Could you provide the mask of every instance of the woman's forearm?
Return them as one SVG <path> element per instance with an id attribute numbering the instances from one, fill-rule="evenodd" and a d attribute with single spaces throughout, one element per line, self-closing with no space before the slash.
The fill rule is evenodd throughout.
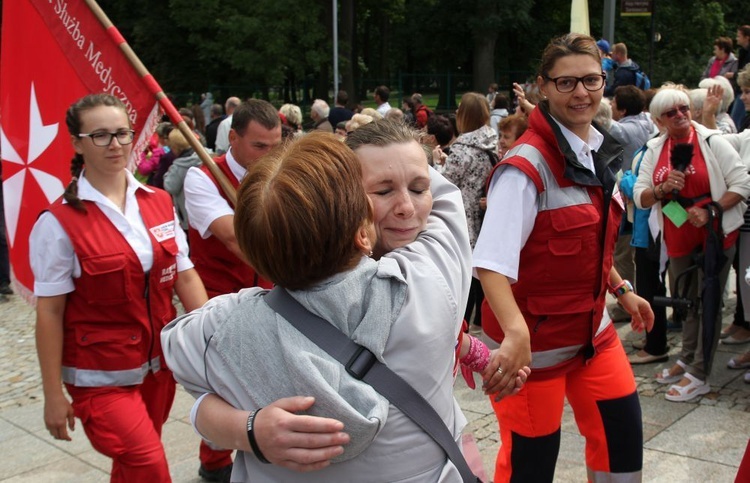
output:
<path id="1" fill-rule="evenodd" d="M 175 285 L 175 290 L 186 311 L 189 312 L 204 305 L 208 298 L 205 288 L 196 270 L 193 268 L 178 273 Z"/>
<path id="2" fill-rule="evenodd" d="M 743 201 L 743 197 L 738 194 L 734 192 L 727 191 L 721 197 L 718 201 L 719 205 L 721 206 L 723 211 L 726 211 L 738 204 L 741 201 Z"/>
<path id="3" fill-rule="evenodd" d="M 223 448 L 240 450 L 248 452 L 252 451 L 247 434 L 247 420 L 250 412 L 235 408 L 216 395 L 210 394 L 202 399 L 195 415 L 195 426 L 199 433 L 214 444 Z"/>
<path id="4" fill-rule="evenodd" d="M 509 280 L 504 275 L 485 269 L 477 268 L 477 273 L 479 276 L 485 296 L 503 331 L 506 335 L 510 333 L 523 334 L 528 338 L 528 328 L 513 295 Z"/>
<path id="5" fill-rule="evenodd" d="M 67 295 L 61 295 L 50 297 L 37 297 L 36 343 L 42 379 L 43 391 L 45 398 L 49 398 L 62 395 L 62 365 L 63 343 L 63 317 Z"/>
<path id="6" fill-rule="evenodd" d="M 664 191 L 663 183 L 646 189 L 642 191 L 640 199 L 640 203 L 643 209 L 649 208 L 654 205 L 665 197 L 667 193 Z"/>

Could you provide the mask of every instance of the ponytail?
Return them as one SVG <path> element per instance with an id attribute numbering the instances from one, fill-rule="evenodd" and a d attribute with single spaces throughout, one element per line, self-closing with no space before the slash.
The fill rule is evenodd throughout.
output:
<path id="1" fill-rule="evenodd" d="M 80 176 L 83 168 L 84 162 L 83 158 L 81 154 L 76 153 L 71 161 L 71 172 L 72 178 L 63 195 L 63 199 L 74 208 L 82 212 L 86 212 L 85 206 L 78 196 L 78 179 Z"/>

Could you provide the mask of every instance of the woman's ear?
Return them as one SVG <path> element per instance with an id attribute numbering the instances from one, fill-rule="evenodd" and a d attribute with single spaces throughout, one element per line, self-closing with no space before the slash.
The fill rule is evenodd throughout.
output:
<path id="1" fill-rule="evenodd" d="M 74 149 L 77 154 L 82 154 L 82 148 L 81 146 L 82 138 L 78 136 L 75 136 L 71 135 L 70 138 Z"/>
<path id="2" fill-rule="evenodd" d="M 540 94 L 546 98 L 547 96 L 544 87 L 545 84 L 544 79 L 542 76 L 538 76 L 536 80 L 537 86 L 538 89 Z"/>
<path id="3" fill-rule="evenodd" d="M 359 251 L 369 256 L 372 255 L 375 241 L 374 236 L 374 227 L 371 221 L 367 219 L 357 231 L 355 235 L 354 242 Z"/>

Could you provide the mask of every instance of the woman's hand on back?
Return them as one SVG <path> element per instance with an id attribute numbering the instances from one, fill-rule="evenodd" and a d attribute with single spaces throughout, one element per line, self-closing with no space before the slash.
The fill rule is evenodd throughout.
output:
<path id="1" fill-rule="evenodd" d="M 349 442 L 349 435 L 344 432 L 343 424 L 335 419 L 294 414 L 309 409 L 314 403 L 314 397 L 296 397 L 279 399 L 259 412 L 255 423 L 256 439 L 263 454 L 271 463 L 299 472 L 305 472 L 318 470 L 330 465 L 330 459 L 343 453 L 343 446 Z"/>

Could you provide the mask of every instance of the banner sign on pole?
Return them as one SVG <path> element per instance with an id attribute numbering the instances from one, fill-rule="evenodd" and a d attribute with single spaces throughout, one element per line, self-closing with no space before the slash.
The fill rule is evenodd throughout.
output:
<path id="1" fill-rule="evenodd" d="M 0 132 L 5 219 L 14 287 L 29 301 L 33 292 L 33 278 L 28 258 L 28 237 L 39 213 L 60 196 L 71 179 L 70 167 L 73 151 L 65 123 L 65 112 L 72 102 L 89 93 L 108 93 L 122 100 L 137 134 L 130 162 L 134 166 L 135 158 L 145 148 L 159 118 L 159 106 L 151 91 L 123 54 L 118 44 L 121 38 L 117 29 L 105 29 L 84 1 L 46 0 L 15 0 L 3 2 L 3 18 L 0 61 Z"/>

